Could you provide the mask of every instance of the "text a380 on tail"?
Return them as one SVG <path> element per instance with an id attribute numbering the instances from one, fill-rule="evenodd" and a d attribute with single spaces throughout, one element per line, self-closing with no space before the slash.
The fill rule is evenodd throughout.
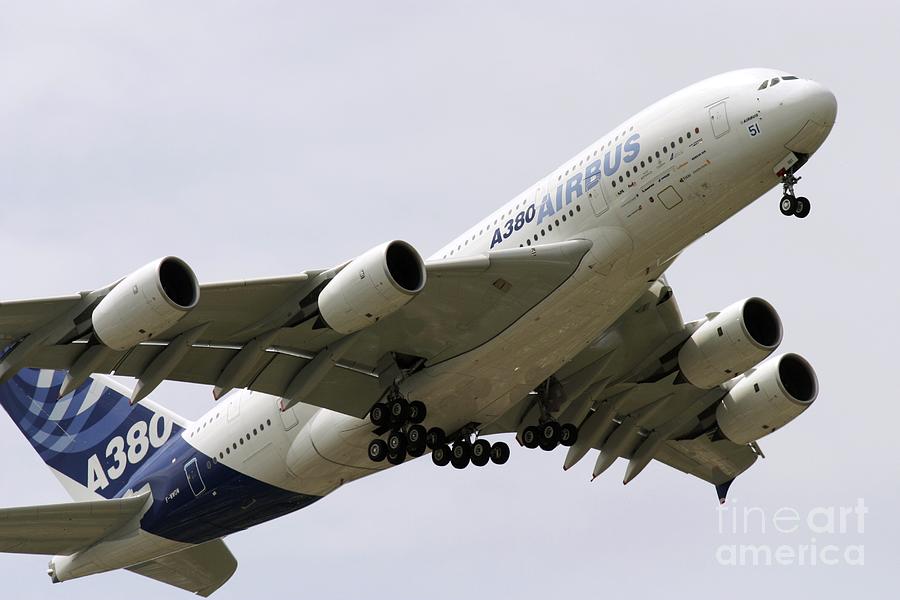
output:
<path id="1" fill-rule="evenodd" d="M 70 296 L 0 303 L 0 403 L 76 502 L 0 510 L 0 551 L 50 555 L 49 576 L 56 582 L 121 568 L 206 596 L 224 584 L 238 565 L 222 540 L 227 535 L 304 507 L 349 482 L 429 452 L 435 465 L 459 468 L 506 463 L 510 447 L 489 437 L 510 432 L 526 448 L 565 448 L 564 469 L 596 450 L 594 478 L 620 458 L 627 459 L 626 484 L 654 459 L 714 485 L 722 501 L 731 483 L 763 454 L 756 442 L 806 411 L 818 395 L 817 377 L 807 361 L 793 352 L 770 357 L 782 340 L 782 323 L 771 303 L 748 297 L 696 321 L 684 322 L 664 273 L 684 248 L 777 185 L 784 191 L 779 210 L 791 218 L 808 216 L 811 202 L 794 192 L 798 171 L 824 142 L 836 119 L 836 100 L 828 90 L 814 81 L 773 69 L 746 69 L 713 77 L 674 93 L 625 121 L 425 260 L 405 241 L 386 242 L 345 263 L 282 277 L 200 284 L 186 261 L 165 256 L 102 288 Z M 217 403 L 200 419 L 188 421 L 145 398 L 165 379 L 210 385 Z M 131 390 L 103 374 L 135 377 Z"/>

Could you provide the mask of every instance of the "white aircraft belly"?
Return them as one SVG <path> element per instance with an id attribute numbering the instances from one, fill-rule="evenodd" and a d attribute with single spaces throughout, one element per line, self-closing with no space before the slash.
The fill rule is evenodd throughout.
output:
<path id="1" fill-rule="evenodd" d="M 624 268 L 608 277 L 591 274 L 589 282 L 581 283 L 575 278 L 493 340 L 466 354 L 430 368 L 408 381 L 404 389 L 410 398 L 423 400 L 429 407 L 429 421 L 451 430 L 472 421 L 484 424 L 493 421 L 584 348 L 601 331 L 613 323 L 648 285 L 641 277 L 628 278 Z"/>

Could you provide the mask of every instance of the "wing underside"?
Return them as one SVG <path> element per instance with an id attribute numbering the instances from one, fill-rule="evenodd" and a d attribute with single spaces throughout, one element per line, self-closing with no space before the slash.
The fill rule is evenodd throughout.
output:
<path id="1" fill-rule="evenodd" d="M 315 309 L 316 296 L 335 271 L 309 271 L 296 276 L 202 285 L 197 307 L 154 342 L 143 343 L 121 352 L 98 346 L 90 335 L 90 314 L 98 300 L 94 292 L 41 300 L 0 303 L 0 337 L 12 344 L 0 362 L 13 362 L 16 366 L 135 376 L 143 385 L 144 393 L 164 379 L 206 384 L 222 389 L 244 388 L 287 397 L 300 372 L 315 361 L 315 392 L 296 399 L 355 416 L 363 416 L 391 382 L 379 379 L 387 359 L 406 369 L 437 364 L 477 347 L 502 332 L 568 280 L 592 246 L 588 240 L 573 240 L 541 246 L 500 250 L 472 257 L 426 263 L 427 286 L 403 308 L 361 331 L 347 337 L 323 325 Z"/>

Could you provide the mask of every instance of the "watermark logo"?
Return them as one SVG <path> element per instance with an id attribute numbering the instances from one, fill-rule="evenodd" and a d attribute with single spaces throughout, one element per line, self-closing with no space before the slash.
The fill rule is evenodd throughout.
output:
<path id="1" fill-rule="evenodd" d="M 717 530 L 719 535 L 730 538 L 716 548 L 715 559 L 718 564 L 731 567 L 744 566 L 863 566 L 865 562 L 865 548 L 861 541 L 869 508 L 861 497 L 854 504 L 843 506 L 818 506 L 803 510 L 785 505 L 774 510 L 753 506 L 741 506 L 736 500 L 720 506 L 717 512 Z"/>

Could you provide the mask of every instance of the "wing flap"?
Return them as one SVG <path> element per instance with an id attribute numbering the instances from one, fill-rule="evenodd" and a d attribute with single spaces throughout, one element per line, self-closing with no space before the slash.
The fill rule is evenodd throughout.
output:
<path id="1" fill-rule="evenodd" d="M 68 555 L 92 544 L 120 528 L 144 509 L 148 493 L 128 498 L 0 509 L 0 552 L 52 555 Z"/>
<path id="2" fill-rule="evenodd" d="M 135 573 L 205 597 L 210 595 L 227 582 L 236 570 L 237 561 L 226 545 L 220 538 L 156 559 L 135 565 L 126 569 Z"/>
<path id="3" fill-rule="evenodd" d="M 708 437 L 703 436 L 693 440 L 669 441 L 662 445 L 653 458 L 687 474 L 692 475 L 715 485 L 727 483 L 752 466 L 758 457 L 750 446 L 742 446 L 726 440 L 711 441 Z"/>

